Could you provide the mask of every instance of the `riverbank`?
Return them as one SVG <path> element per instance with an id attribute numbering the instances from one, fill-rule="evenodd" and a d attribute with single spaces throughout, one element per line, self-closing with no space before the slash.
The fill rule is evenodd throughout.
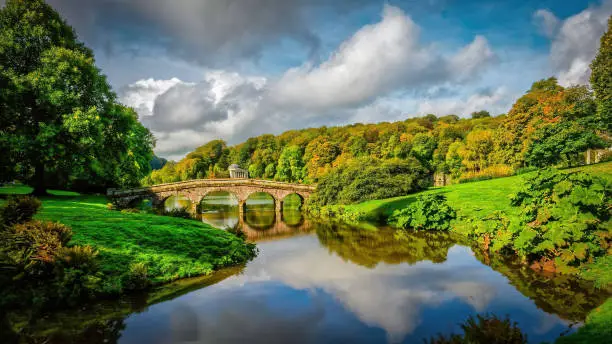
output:
<path id="1" fill-rule="evenodd" d="M 154 286 L 170 282 L 182 278 L 207 275 L 220 268 L 230 266 L 243 264 L 255 256 L 256 252 L 255 246 L 229 233 L 198 221 L 151 214 L 143 212 L 124 212 L 108 209 L 106 197 L 102 196 L 82 196 L 63 192 L 60 196 L 42 197 L 42 207 L 36 215 L 35 220 L 59 222 L 71 228 L 73 235 L 68 245 L 90 246 L 98 252 L 97 258 L 100 274 L 95 278 L 101 281 L 95 290 L 96 297 L 118 295 L 130 289 L 126 285 L 135 266 L 141 268 L 142 285 Z M 28 187 L 12 187 L 0 188 L 0 193 L 24 193 L 10 191 L 21 190 Z M 0 200 L 0 205 L 5 201 Z"/>
<path id="2" fill-rule="evenodd" d="M 457 218 L 481 218 L 490 214 L 495 211 L 502 211 L 512 214 L 518 210 L 510 204 L 510 195 L 517 192 L 522 186 L 524 177 L 536 172 L 532 172 L 528 174 L 460 184 L 454 184 L 442 187 L 436 187 L 409 195 L 385 199 L 380 199 L 349 205 L 337 205 L 327 206 L 322 209 L 322 213 L 332 213 L 350 222 L 361 221 L 369 221 L 385 223 L 387 218 L 396 210 L 405 208 L 416 200 L 417 196 L 421 195 L 441 193 L 446 196 L 448 204 L 457 211 Z M 596 164 L 569 169 L 566 171 L 582 171 L 601 176 L 612 178 L 612 162 Z"/>
<path id="3" fill-rule="evenodd" d="M 457 219 L 451 222 L 454 231 L 462 232 L 461 228 L 467 221 L 481 219 L 497 211 L 501 211 L 511 216 L 520 214 L 520 207 L 512 207 L 509 197 L 521 189 L 525 177 L 536 172 L 532 172 L 528 174 L 462 184 L 455 184 L 443 187 L 432 188 L 415 194 L 386 199 L 374 200 L 351 205 L 334 205 L 323 207 L 320 211 L 320 217 L 335 217 L 347 222 L 366 222 L 385 223 L 394 211 L 405 208 L 416 200 L 419 195 L 442 194 L 446 197 L 448 204 L 457 212 Z M 612 260 L 611 256 L 605 256 L 590 264 L 586 265 L 581 273 L 582 278 L 594 281 L 597 286 L 610 288 L 612 284 Z M 605 178 L 612 179 L 612 161 L 564 170 L 570 172 L 581 171 Z"/>
<path id="4" fill-rule="evenodd" d="M 448 203 L 457 213 L 457 219 L 451 222 L 452 231 L 462 232 L 461 226 L 468 221 L 481 219 L 496 211 L 502 211 L 511 216 L 519 214 L 521 208 L 512 206 L 510 202 L 510 196 L 521 189 L 525 175 L 515 176 L 428 189 L 422 192 L 400 197 L 368 201 L 352 205 L 335 205 L 322 208 L 319 215 L 326 217 L 334 217 L 349 221 L 370 221 L 385 223 L 394 211 L 405 208 L 416 200 L 418 196 L 430 194 L 443 194 L 446 198 Z M 606 303 L 593 310 L 586 319 L 585 326 L 575 334 L 558 339 L 562 343 L 584 343 L 599 342 L 604 338 L 608 339 L 612 337 L 612 299 L 608 299 Z M 593 281 L 597 287 L 609 290 L 612 286 L 612 257 L 607 255 L 583 266 L 579 274 L 584 279 Z M 612 178 L 612 162 L 607 162 L 566 170 L 570 171 L 581 171 L 609 179 Z"/>

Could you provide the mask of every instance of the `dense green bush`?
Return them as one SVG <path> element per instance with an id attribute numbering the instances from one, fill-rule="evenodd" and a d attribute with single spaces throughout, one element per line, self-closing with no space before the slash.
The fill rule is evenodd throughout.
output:
<path id="1" fill-rule="evenodd" d="M 444 195 L 440 194 L 430 194 L 417 196 L 417 200 L 404 209 L 394 211 L 389 219 L 389 223 L 398 228 L 419 230 L 423 229 L 446 230 L 450 230 L 450 222 L 457 217 L 454 209 L 449 206 Z"/>
<path id="2" fill-rule="evenodd" d="M 606 179 L 595 177 L 585 173 L 565 173 L 552 169 L 545 169 L 532 176 L 526 178 L 525 184 L 521 190 L 511 198 L 512 206 L 519 207 L 516 215 L 505 214 L 500 212 L 472 223 L 472 235 L 487 249 L 496 252 L 514 252 L 527 262 L 534 263 L 533 268 L 561 272 L 575 272 L 582 263 L 591 262 L 597 257 L 609 253 L 612 236 L 610 232 L 610 195 L 612 188 L 612 182 Z"/>
<path id="3" fill-rule="evenodd" d="M 423 189 L 431 184 L 431 176 L 428 170 L 424 168 L 418 160 L 411 158 L 404 160 L 394 159 L 385 161 L 368 158 L 362 158 L 354 161 L 347 165 L 339 167 L 320 180 L 316 192 L 311 198 L 310 203 L 316 205 L 341 204 L 350 204 L 375 199 L 380 199 L 404 195 Z"/>
<path id="4" fill-rule="evenodd" d="M 486 315 L 476 315 L 476 317 L 470 316 L 462 326 L 463 335 L 454 334 L 448 337 L 440 335 L 425 342 L 431 344 L 516 344 L 527 344 L 527 336 L 521 332 L 520 328 L 508 318 L 502 319 L 494 315 L 484 314 Z"/>
<path id="5" fill-rule="evenodd" d="M 42 204 L 38 199 L 28 196 L 13 196 L 15 197 L 10 197 L 4 206 L 0 208 L 0 219 L 4 226 L 10 226 L 17 223 L 22 223 L 31 220 Z"/>
<path id="6" fill-rule="evenodd" d="M 151 283 L 148 277 L 148 268 L 144 263 L 140 262 L 141 263 L 135 263 L 130 266 L 129 274 L 124 275 L 124 279 L 123 283 L 125 288 L 129 290 L 140 290 L 145 289 L 151 285 Z"/>

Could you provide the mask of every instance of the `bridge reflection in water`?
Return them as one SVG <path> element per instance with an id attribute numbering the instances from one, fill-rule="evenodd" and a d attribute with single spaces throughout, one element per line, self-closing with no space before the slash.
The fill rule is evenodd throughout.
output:
<path id="1" fill-rule="evenodd" d="M 233 194 L 226 192 L 215 192 L 204 197 L 198 207 L 197 217 L 206 223 L 218 228 L 239 228 L 246 236 L 249 241 L 259 241 L 272 240 L 295 235 L 301 233 L 309 233 L 312 227 L 309 221 L 305 218 L 300 210 L 302 200 L 297 195 L 293 197 L 289 196 L 283 200 L 283 208 L 278 210 L 275 206 L 275 199 L 265 193 L 256 193 L 249 196 L 242 211 L 240 211 L 238 201 Z M 178 197 L 170 197 L 164 204 L 167 210 L 174 208 L 188 208 L 193 207 L 189 199 Z"/>

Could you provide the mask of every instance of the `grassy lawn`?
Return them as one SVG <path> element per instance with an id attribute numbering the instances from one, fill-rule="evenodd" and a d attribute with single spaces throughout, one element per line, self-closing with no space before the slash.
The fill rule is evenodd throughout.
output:
<path id="1" fill-rule="evenodd" d="M 524 175 L 460 184 L 456 184 L 443 187 L 429 189 L 420 193 L 387 199 L 367 201 L 359 204 L 344 206 L 346 210 L 361 213 L 367 219 L 386 218 L 395 210 L 401 209 L 416 200 L 416 196 L 421 194 L 442 193 L 446 196 L 449 203 L 457 212 L 459 217 L 463 216 L 475 218 L 483 217 L 497 210 L 511 213 L 517 210 L 510 206 L 509 196 L 520 189 L 523 181 Z M 574 171 L 580 170 L 598 175 L 606 175 L 612 178 L 612 162 L 597 164 L 567 170 Z"/>
<path id="2" fill-rule="evenodd" d="M 42 197 L 42 207 L 35 218 L 41 220 L 58 221 L 73 228 L 73 236 L 69 245 L 90 245 L 99 251 L 99 256 L 106 287 L 111 291 L 121 287 L 121 276 L 127 272 L 133 263 L 145 263 L 148 269 L 148 277 L 154 285 L 182 278 L 209 274 L 215 269 L 247 262 L 253 255 L 254 247 L 226 231 L 220 230 L 198 221 L 143 213 L 128 213 L 108 209 L 105 196 L 69 196 L 75 193 L 62 192 L 62 196 Z M 12 189 L 21 192 L 27 187 L 17 186 Z M 10 188 L 3 188 L 4 193 Z"/>

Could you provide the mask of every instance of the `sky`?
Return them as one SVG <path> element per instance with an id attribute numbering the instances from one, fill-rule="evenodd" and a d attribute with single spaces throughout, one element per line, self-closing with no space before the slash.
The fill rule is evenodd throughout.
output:
<path id="1" fill-rule="evenodd" d="M 232 145 L 251 137 L 267 133 L 278 134 L 289 129 L 401 120 L 426 114 L 469 116 L 472 111 L 486 110 L 495 115 L 507 112 L 513 102 L 537 80 L 555 75 L 564 86 L 589 83 L 589 63 L 595 55 L 612 9 L 612 0 L 585 1 L 573 0 L 556 1 L 406 0 L 373 1 L 368 0 L 48 0 L 75 29 L 80 39 L 94 50 L 97 64 L 106 75 L 121 102 L 136 109 L 142 122 L 157 138 L 156 155 L 177 160 L 190 151 L 212 139 L 223 139 Z"/>

